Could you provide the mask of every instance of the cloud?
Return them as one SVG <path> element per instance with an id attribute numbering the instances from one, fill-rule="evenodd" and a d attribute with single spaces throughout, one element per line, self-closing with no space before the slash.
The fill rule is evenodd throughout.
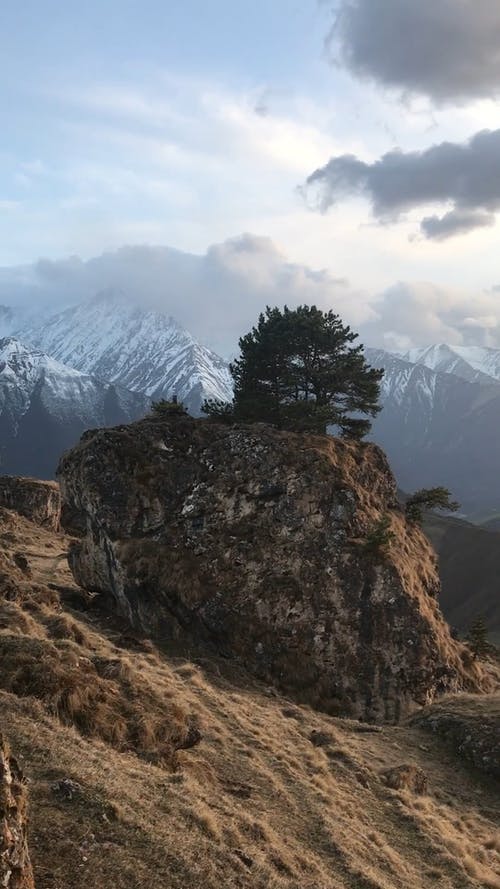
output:
<path id="1" fill-rule="evenodd" d="M 77 257 L 56 261 L 42 259 L 31 266 L 0 270 L 0 304 L 30 306 L 37 305 L 47 314 L 111 288 L 123 291 L 132 302 L 172 315 L 195 335 L 224 355 L 236 351 L 238 338 L 253 325 L 266 304 L 295 306 L 301 303 L 316 304 L 323 308 L 332 308 L 354 323 L 371 314 L 362 300 L 356 301 L 356 296 L 345 280 L 336 278 L 328 272 L 289 262 L 269 239 L 246 234 L 210 247 L 203 256 L 166 247 L 130 246 L 84 261 Z"/>
<path id="2" fill-rule="evenodd" d="M 500 208 L 500 130 L 483 130 L 465 143 L 444 142 L 421 151 L 404 152 L 400 150 L 393 150 L 372 163 L 364 162 L 352 154 L 335 157 L 308 177 L 306 184 L 306 194 L 315 196 L 316 207 L 323 212 L 340 201 L 351 196 L 363 195 L 371 202 L 374 214 L 381 221 L 396 221 L 402 213 L 433 203 L 453 205 L 453 209 L 443 217 L 427 217 L 422 220 L 421 229 L 424 237 L 440 239 L 495 223 L 492 213 Z"/>
<path id="3" fill-rule="evenodd" d="M 493 292 L 471 293 L 437 286 L 424 282 L 400 282 L 380 294 L 371 304 L 374 314 L 368 322 L 362 325 L 361 334 L 368 344 L 375 345 L 391 350 L 405 350 L 413 346 L 426 346 L 437 343 L 447 343 L 453 345 L 478 345 L 500 348 L 500 296 Z"/>
<path id="4" fill-rule="evenodd" d="M 57 261 L 42 259 L 32 265 L 0 269 L 0 305 L 38 307 L 46 317 L 70 304 L 94 297 L 110 287 L 122 291 L 132 303 L 170 314 L 201 340 L 226 357 L 236 352 L 238 337 L 251 328 L 266 304 L 293 307 L 304 302 L 335 311 L 360 334 L 362 343 L 397 351 L 438 342 L 457 344 L 500 346 L 500 293 L 493 289 L 475 293 L 456 290 L 423 282 L 399 282 L 376 296 L 357 291 L 345 280 L 335 277 L 329 272 L 290 262 L 270 239 L 246 234 L 211 246 L 204 254 L 193 254 L 159 246 L 128 246 L 85 261 L 75 256 Z"/>
<path id="5" fill-rule="evenodd" d="M 344 65 L 355 75 L 407 93 L 425 95 L 436 103 L 461 102 L 477 98 L 494 97 L 500 93 L 500 4 L 495 0 L 340 0 L 336 6 L 337 16 L 329 38 L 329 44 L 334 60 Z"/>
<path id="6" fill-rule="evenodd" d="M 456 209 L 451 211 L 440 217 L 436 215 L 423 218 L 421 225 L 421 230 L 427 238 L 437 240 L 445 240 L 456 235 L 464 234 L 478 228 L 490 227 L 496 224 L 496 218 L 494 214 L 485 212 L 472 210 L 470 211 Z"/>

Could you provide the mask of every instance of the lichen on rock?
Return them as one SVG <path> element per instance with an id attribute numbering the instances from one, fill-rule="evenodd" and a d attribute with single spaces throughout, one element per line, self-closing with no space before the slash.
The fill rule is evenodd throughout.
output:
<path id="1" fill-rule="evenodd" d="M 375 445 L 278 431 L 265 425 L 226 426 L 184 416 L 172 418 L 150 418 L 131 425 L 86 433 L 78 446 L 64 456 L 59 467 L 64 525 L 81 536 L 70 557 L 77 583 L 104 596 L 109 604 L 135 626 L 162 641 L 182 638 L 238 660 L 257 677 L 276 684 L 284 693 L 327 711 L 372 721 L 395 721 L 442 692 L 479 687 L 480 667 L 463 665 L 460 644 L 453 640 L 437 606 L 439 583 L 433 549 L 419 529 L 407 523 L 398 505 L 396 486 L 383 452 Z M 392 534 L 390 545 L 379 554 L 367 551 L 363 543 L 382 517 L 389 515 Z"/>

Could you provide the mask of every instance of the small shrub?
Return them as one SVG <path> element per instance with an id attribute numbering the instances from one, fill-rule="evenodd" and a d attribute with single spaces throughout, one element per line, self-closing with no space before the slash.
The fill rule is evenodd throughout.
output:
<path id="1" fill-rule="evenodd" d="M 162 399 L 157 402 L 152 402 L 151 407 L 151 415 L 158 417 L 169 417 L 173 416 L 186 415 L 187 411 L 183 404 L 175 400 L 170 401 L 168 400 Z"/>
<path id="2" fill-rule="evenodd" d="M 373 555 L 384 556 L 395 537 L 392 527 L 391 516 L 386 513 L 379 520 L 369 533 L 363 543 L 363 548 L 366 553 Z"/>

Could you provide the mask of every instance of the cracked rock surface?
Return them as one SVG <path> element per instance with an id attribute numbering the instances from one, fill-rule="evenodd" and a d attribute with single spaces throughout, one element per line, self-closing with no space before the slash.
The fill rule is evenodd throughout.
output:
<path id="1" fill-rule="evenodd" d="M 80 536 L 69 558 L 76 582 L 103 597 L 104 601 L 133 625 L 163 643 L 183 639 L 239 661 L 255 675 L 297 699 L 332 713 L 373 721 L 396 721 L 442 692 L 481 687 L 481 667 L 463 665 L 463 647 L 452 639 L 438 607 L 439 583 L 433 549 L 417 527 L 407 523 L 399 507 L 395 482 L 382 450 L 373 445 L 279 431 L 264 425 L 226 426 L 181 416 L 147 419 L 131 425 L 85 433 L 79 445 L 63 457 L 59 469 L 65 528 Z M 393 539 L 381 553 L 369 552 L 363 542 L 386 514 L 390 517 Z"/>

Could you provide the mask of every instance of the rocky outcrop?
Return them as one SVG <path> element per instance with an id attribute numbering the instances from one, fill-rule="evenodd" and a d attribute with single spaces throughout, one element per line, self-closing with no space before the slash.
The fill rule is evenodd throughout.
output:
<path id="1" fill-rule="evenodd" d="M 5 741 L 0 734 L 0 886 L 4 889 L 34 889 L 33 875 L 27 845 L 27 792 L 26 783 L 15 759 L 10 755 Z"/>
<path id="2" fill-rule="evenodd" d="M 384 454 L 373 445 L 279 432 L 267 426 L 233 427 L 182 417 L 149 418 L 134 425 L 86 433 L 77 447 L 63 457 L 59 470 L 63 504 L 63 524 L 82 538 L 72 550 L 71 565 L 77 583 L 101 595 L 130 623 L 162 641 L 183 638 L 239 660 L 258 677 L 275 684 L 297 699 L 326 710 L 374 721 L 395 721 L 417 706 L 427 704 L 440 692 L 478 686 L 480 668 L 462 666 L 462 647 L 451 638 L 436 601 L 439 588 L 434 552 L 418 528 L 407 524 L 398 505 L 396 487 Z M 389 516 L 393 538 L 387 546 L 373 546 L 381 519 Z"/>
<path id="3" fill-rule="evenodd" d="M 452 697 L 425 709 L 413 718 L 413 724 L 440 737 L 452 747 L 461 758 L 489 776 L 500 780 L 500 698 L 497 694 L 480 698 L 464 695 L 456 698 Z"/>
<path id="4" fill-rule="evenodd" d="M 34 523 L 51 530 L 58 531 L 60 523 L 61 501 L 59 487 L 55 482 L 42 481 L 30 478 L 11 476 L 0 476 L 0 506 L 14 511 L 25 517 Z"/>

